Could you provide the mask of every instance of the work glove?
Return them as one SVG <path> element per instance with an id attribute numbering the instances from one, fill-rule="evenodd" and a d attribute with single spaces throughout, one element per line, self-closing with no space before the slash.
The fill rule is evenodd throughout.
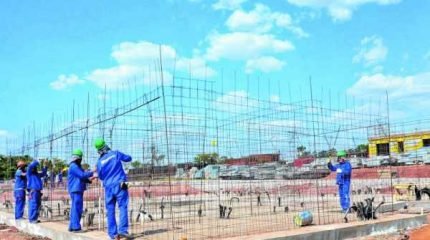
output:
<path id="1" fill-rule="evenodd" d="M 342 169 L 338 168 L 337 168 L 336 172 L 338 173 L 342 173 Z"/>

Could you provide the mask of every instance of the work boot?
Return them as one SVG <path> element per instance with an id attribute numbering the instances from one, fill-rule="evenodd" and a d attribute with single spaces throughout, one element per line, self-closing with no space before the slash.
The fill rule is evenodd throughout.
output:
<path id="1" fill-rule="evenodd" d="M 122 233 L 118 235 L 122 238 L 120 239 L 128 239 L 126 240 L 132 239 L 131 235 L 127 233 Z"/>

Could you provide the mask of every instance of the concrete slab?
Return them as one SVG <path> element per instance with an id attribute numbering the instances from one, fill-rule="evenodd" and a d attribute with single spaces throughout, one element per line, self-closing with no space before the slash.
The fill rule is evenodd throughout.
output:
<path id="1" fill-rule="evenodd" d="M 427 215 L 411 215 L 395 214 L 397 215 L 388 216 L 381 220 L 374 220 L 370 221 L 349 223 L 326 225 L 311 226 L 293 230 L 275 232 L 230 238 L 227 240 L 240 240 L 244 239 L 251 240 L 259 240 L 263 239 L 268 240 L 341 240 L 351 238 L 383 234 L 390 233 L 405 229 L 415 228 L 428 223 Z"/>
<path id="2" fill-rule="evenodd" d="M 106 233 L 99 231 L 95 231 L 80 233 L 72 233 L 68 232 L 67 227 L 64 223 L 54 222 L 44 222 L 36 224 L 29 223 L 27 219 L 21 220 L 15 220 L 13 214 L 2 212 L 0 210 L 0 223 L 15 227 L 21 231 L 35 235 L 43 236 L 50 238 L 54 240 L 86 240 L 107 239 L 108 237 Z"/>

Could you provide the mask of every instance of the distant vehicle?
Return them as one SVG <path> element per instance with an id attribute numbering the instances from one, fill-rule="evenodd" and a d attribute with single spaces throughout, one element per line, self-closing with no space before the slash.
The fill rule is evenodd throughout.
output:
<path id="1" fill-rule="evenodd" d="M 353 158 L 349 159 L 351 165 L 353 169 L 359 168 L 363 167 L 363 163 L 362 158 Z"/>
<path id="2" fill-rule="evenodd" d="M 193 179 L 204 179 L 205 175 L 204 173 L 205 173 L 204 169 L 199 169 L 201 170 L 196 171 L 193 176 Z"/>
<path id="3" fill-rule="evenodd" d="M 293 163 L 294 167 L 302 167 L 303 165 L 312 163 L 315 159 L 313 156 L 310 156 L 306 157 L 302 157 L 295 159 Z"/>
<path id="4" fill-rule="evenodd" d="M 397 165 L 403 166 L 406 165 L 412 165 L 416 164 L 416 158 L 412 158 L 411 155 L 411 153 L 402 153 L 404 154 L 400 154 L 396 157 L 397 159 Z"/>
<path id="5" fill-rule="evenodd" d="M 295 168 L 292 172 L 286 172 L 283 176 L 284 179 L 318 179 L 323 178 L 329 175 L 330 174 L 330 170 L 325 166 L 311 166 L 307 165 L 309 166 L 304 166 L 299 168 Z"/>
<path id="6" fill-rule="evenodd" d="M 382 161 L 385 157 L 388 158 L 388 156 L 382 156 L 384 157 L 378 156 L 376 157 L 368 158 L 362 161 L 364 167 L 369 167 L 369 168 L 373 167 L 377 167 L 381 166 L 381 159 Z"/>
<path id="7" fill-rule="evenodd" d="M 380 161 L 380 165 L 383 166 L 392 166 L 397 165 L 397 159 L 393 157 L 388 156 L 383 158 Z"/>

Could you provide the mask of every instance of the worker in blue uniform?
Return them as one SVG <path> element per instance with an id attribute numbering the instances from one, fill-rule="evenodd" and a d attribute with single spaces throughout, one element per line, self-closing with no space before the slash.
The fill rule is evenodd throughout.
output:
<path id="1" fill-rule="evenodd" d="M 350 163 L 345 159 L 347 154 L 345 150 L 341 150 L 337 152 L 337 158 L 338 164 L 333 165 L 329 159 L 328 164 L 328 168 L 332 171 L 337 173 L 336 179 L 336 183 L 339 188 L 339 192 L 340 204 L 343 212 L 346 213 L 349 211 L 350 205 L 350 188 L 352 168 Z"/>
<path id="2" fill-rule="evenodd" d="M 83 153 L 81 149 L 75 149 L 72 153 L 72 157 L 69 165 L 68 172 L 68 191 L 70 195 L 71 199 L 70 221 L 68 230 L 71 232 L 80 232 L 81 230 L 80 220 L 83 212 L 83 195 L 86 188 L 86 184 L 91 182 L 93 174 L 93 172 L 85 172 L 81 165 L 82 161 Z"/>
<path id="3" fill-rule="evenodd" d="M 15 206 L 15 218 L 16 220 L 21 219 L 23 218 L 26 199 L 27 180 L 26 171 L 26 164 L 23 160 L 19 160 L 17 164 L 17 170 L 15 174 L 15 184 L 14 188 Z"/>
<path id="4" fill-rule="evenodd" d="M 115 151 L 110 149 L 103 139 L 100 138 L 95 140 L 94 145 L 97 150 L 100 157 L 97 162 L 97 167 L 98 178 L 103 182 L 103 186 L 105 190 L 105 203 L 107 212 L 108 228 L 108 233 L 110 238 L 113 239 L 121 237 L 129 238 L 128 227 L 128 203 L 129 199 L 127 177 L 122 165 L 122 162 L 129 162 L 132 160 L 131 156 L 125 154 L 119 151 Z M 117 227 L 115 216 L 115 206 L 117 202 L 118 204 L 120 212 L 119 217 L 119 223 Z"/>
<path id="5" fill-rule="evenodd" d="M 39 209 L 41 205 L 41 201 L 42 191 L 43 187 L 41 178 L 46 177 L 48 168 L 46 166 L 42 168 L 42 172 L 40 174 L 37 169 L 40 164 L 37 159 L 33 159 L 33 161 L 29 164 L 27 172 L 27 186 L 29 193 L 29 199 L 28 216 L 30 223 L 35 223 L 40 222 L 38 219 L 39 213 Z"/>

